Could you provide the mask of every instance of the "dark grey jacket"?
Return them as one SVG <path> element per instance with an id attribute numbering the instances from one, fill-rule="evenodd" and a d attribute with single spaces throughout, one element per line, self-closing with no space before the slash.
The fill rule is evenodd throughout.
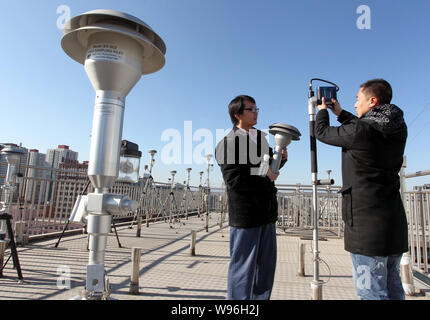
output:
<path id="1" fill-rule="evenodd" d="M 329 127 L 329 115 L 327 110 L 321 110 L 317 113 L 315 130 L 317 139 L 327 144 L 342 147 L 342 171 L 343 187 L 341 191 L 342 195 L 342 217 L 345 223 L 345 231 L 344 235 L 345 249 L 350 252 L 372 256 L 385 256 L 402 253 L 408 251 L 407 222 L 405 212 L 399 191 L 400 185 L 398 174 L 403 161 L 403 156 L 407 135 L 407 128 L 403 118 L 403 112 L 394 105 L 385 105 L 376 107 L 359 118 L 343 110 L 337 119 L 342 125 L 338 127 Z"/>
<path id="2" fill-rule="evenodd" d="M 277 221 L 277 210 L 278 206 L 276 196 L 277 190 L 274 184 L 267 176 L 263 177 L 256 175 L 264 154 L 269 154 L 272 158 L 273 152 L 269 146 L 264 133 L 257 129 L 257 144 L 249 138 L 249 135 L 243 134 L 237 127 L 233 127 L 229 134 L 220 141 L 216 147 L 215 156 L 216 160 L 220 167 L 226 187 L 228 199 L 229 215 L 229 226 L 248 228 L 260 226 Z M 281 161 L 281 167 L 282 167 L 286 161 Z"/>

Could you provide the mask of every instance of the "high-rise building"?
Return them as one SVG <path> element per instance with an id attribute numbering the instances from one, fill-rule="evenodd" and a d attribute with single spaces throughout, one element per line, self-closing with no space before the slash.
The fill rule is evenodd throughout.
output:
<path id="1" fill-rule="evenodd" d="M 58 179 L 56 185 L 56 194 L 54 206 L 55 206 L 56 217 L 66 219 L 70 214 L 74 204 L 78 196 L 84 192 L 88 180 L 87 176 L 88 166 L 88 160 L 81 163 L 74 161 L 75 162 L 61 163 L 59 165 L 59 169 L 61 170 L 58 175 Z"/>
<path id="2" fill-rule="evenodd" d="M 52 169 L 53 168 L 59 168 L 59 164 L 62 163 L 71 163 L 78 160 L 78 152 L 73 151 L 69 149 L 69 146 L 65 145 L 58 145 L 58 148 L 54 149 L 48 149 L 46 155 L 46 161 Z"/>
<path id="3" fill-rule="evenodd" d="M 40 152 L 36 149 L 30 149 L 28 155 L 27 168 L 25 185 L 24 194 L 25 201 L 29 202 L 38 203 L 40 197 L 42 205 L 44 202 L 46 187 L 46 180 L 50 172 L 46 168 L 50 167 L 46 161 L 46 155 Z"/>
<path id="4" fill-rule="evenodd" d="M 57 149 L 48 149 L 46 155 L 46 161 L 49 167 L 53 169 L 59 169 L 60 163 L 72 163 L 77 162 L 78 156 L 78 152 L 73 151 L 69 149 L 69 146 L 65 145 L 58 145 Z M 57 180 L 58 176 L 56 170 L 51 170 L 47 178 L 51 180 Z M 52 194 L 52 188 L 50 188 L 48 192 L 48 199 L 50 199 Z"/>

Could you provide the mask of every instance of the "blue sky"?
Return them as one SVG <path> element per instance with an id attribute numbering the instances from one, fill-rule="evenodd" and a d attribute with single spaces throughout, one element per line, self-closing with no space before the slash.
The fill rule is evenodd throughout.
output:
<path id="1" fill-rule="evenodd" d="M 44 153 L 62 143 L 79 152 L 79 161 L 88 160 L 94 100 L 94 91 L 82 66 L 68 57 L 61 48 L 62 31 L 57 27 L 59 5 L 69 6 L 72 16 L 96 9 L 113 9 L 131 14 L 146 22 L 161 36 L 167 46 L 166 65 L 159 72 L 144 76 L 127 97 L 123 133 L 123 138 L 137 143 L 142 152 L 141 167 L 149 162 L 148 149 L 158 149 L 153 175 L 157 181 L 167 181 L 170 169 L 178 171 L 176 182 L 186 180 L 186 167 L 192 167 L 191 184 L 199 185 L 198 171 L 205 171 L 206 165 L 197 163 L 184 163 L 184 146 L 191 143 L 193 153 L 206 145 L 215 145 L 216 130 L 232 128 L 226 108 L 230 100 L 239 94 L 248 94 L 255 98 L 260 111 L 257 127 L 263 129 L 276 122 L 292 124 L 302 132 L 302 139 L 288 146 L 289 161 L 281 171 L 278 183 L 311 183 L 307 99 L 308 81 L 316 76 L 339 84 L 338 99 L 343 108 L 352 112 L 359 85 L 369 79 L 382 77 L 391 83 L 394 93 L 392 102 L 404 110 L 409 133 L 406 149 L 407 173 L 429 169 L 430 98 L 429 94 L 430 60 L 429 21 L 430 1 L 363 0 L 278 0 L 261 1 L 229 0 L 58 1 L 28 1 L 0 2 L 2 16 L 0 32 L 2 47 L 0 58 L 1 125 L 0 142 L 22 143 L 26 148 L 35 148 Z M 337 185 L 341 184 L 341 149 L 318 143 L 318 166 L 320 178 L 326 178 L 326 170 L 330 169 Z M 168 165 L 161 160 L 161 152 L 169 142 L 160 139 L 167 129 L 181 134 L 181 163 Z M 371 30 L 358 29 L 356 23 L 361 15 L 356 10 L 362 4 L 370 7 Z M 214 141 L 184 141 L 184 122 L 192 124 L 192 134 L 211 133 Z M 211 174 L 211 181 L 220 187 L 222 179 L 219 168 L 216 164 Z M 422 177 L 408 181 L 408 187 L 430 182 L 430 178 Z"/>

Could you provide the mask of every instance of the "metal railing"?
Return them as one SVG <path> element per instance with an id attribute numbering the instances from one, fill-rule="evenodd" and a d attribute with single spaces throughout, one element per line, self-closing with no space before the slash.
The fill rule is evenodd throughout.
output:
<path id="1" fill-rule="evenodd" d="M 22 236 L 30 238 L 62 231 L 67 223 L 78 195 L 93 192 L 93 188 L 88 179 L 86 171 L 54 169 L 45 167 L 21 166 L 20 170 L 24 176 L 18 179 L 9 212 L 12 216 L 12 224 L 21 223 Z M 113 221 L 129 221 L 140 217 L 147 225 L 151 222 L 162 220 L 172 223 L 190 215 L 198 215 L 224 208 L 225 213 L 225 197 L 222 189 L 211 188 L 208 201 L 206 199 L 208 192 L 207 187 L 183 186 L 175 187 L 172 191 L 170 184 L 154 181 L 145 189 L 144 181 L 135 184 L 117 181 L 108 192 L 127 195 L 140 203 L 136 214 L 131 212 L 125 215 L 113 216 Z M 77 223 L 69 222 L 66 230 L 83 229 L 84 225 Z M 4 194 L 0 188 L 0 201 L 4 200 Z M 0 164 L 6 166 L 6 162 Z"/>
<path id="2" fill-rule="evenodd" d="M 285 232 L 298 232 L 311 231 L 313 226 L 312 203 L 312 185 L 305 185 L 298 184 L 294 185 L 276 185 L 278 192 L 278 228 L 280 228 Z M 338 192 L 341 188 L 338 186 L 322 186 L 318 188 L 318 225 L 320 230 L 324 231 L 326 235 L 331 235 L 337 237 L 342 237 L 344 225 L 341 216 L 341 196 Z"/>
<path id="3" fill-rule="evenodd" d="M 13 221 L 23 223 L 24 235 L 30 237 L 58 232 L 62 231 L 67 223 L 78 195 L 93 192 L 93 186 L 89 184 L 86 171 L 54 169 L 50 168 L 29 166 L 22 166 L 25 173 L 18 183 L 13 202 L 10 208 Z M 171 184 L 153 181 L 145 187 L 145 181 L 134 184 L 117 181 L 109 192 L 126 195 L 140 203 L 137 213 L 131 212 L 124 216 L 113 216 L 114 221 L 128 221 L 137 222 L 139 218 L 148 226 L 150 222 L 163 220 L 172 223 L 190 215 L 200 215 L 206 212 L 209 203 L 209 212 L 214 211 L 220 213 L 218 220 L 221 227 L 228 214 L 227 199 L 224 189 L 218 188 L 211 188 L 208 202 L 206 198 L 208 193 L 206 188 L 191 186 L 187 189 L 184 185 L 174 189 L 171 195 Z M 278 191 L 278 227 L 286 231 L 301 231 L 312 228 L 312 186 L 298 184 L 296 185 L 277 185 Z M 341 197 L 337 192 L 340 187 L 331 186 L 319 187 L 319 225 L 321 229 L 326 230 L 339 237 L 343 234 L 343 225 L 341 217 Z M 71 230 L 84 228 L 82 224 L 69 222 L 67 229 Z M 2 194 L 0 189 L 0 200 Z"/>
<path id="4" fill-rule="evenodd" d="M 420 187 L 416 190 L 410 191 L 406 191 L 406 179 L 422 176 L 430 175 L 430 170 L 419 171 L 414 173 L 405 174 L 406 162 L 406 157 L 404 157 L 403 165 L 400 173 L 402 198 L 407 217 L 408 225 L 408 232 L 409 252 L 414 268 L 425 273 L 429 273 L 429 260 L 430 256 L 429 252 L 430 244 L 429 240 L 430 234 L 429 226 L 430 216 L 429 199 L 430 201 L 430 190 L 424 190 Z"/>

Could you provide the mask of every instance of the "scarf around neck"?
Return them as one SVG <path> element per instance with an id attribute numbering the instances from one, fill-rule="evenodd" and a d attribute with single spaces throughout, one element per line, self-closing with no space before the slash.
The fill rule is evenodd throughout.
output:
<path id="1" fill-rule="evenodd" d="M 398 129 L 404 126 L 405 124 L 403 116 L 403 111 L 394 104 L 386 104 L 377 106 L 366 113 L 361 119 L 366 120 L 374 121 L 384 129 L 387 130 L 394 129 Z"/>

